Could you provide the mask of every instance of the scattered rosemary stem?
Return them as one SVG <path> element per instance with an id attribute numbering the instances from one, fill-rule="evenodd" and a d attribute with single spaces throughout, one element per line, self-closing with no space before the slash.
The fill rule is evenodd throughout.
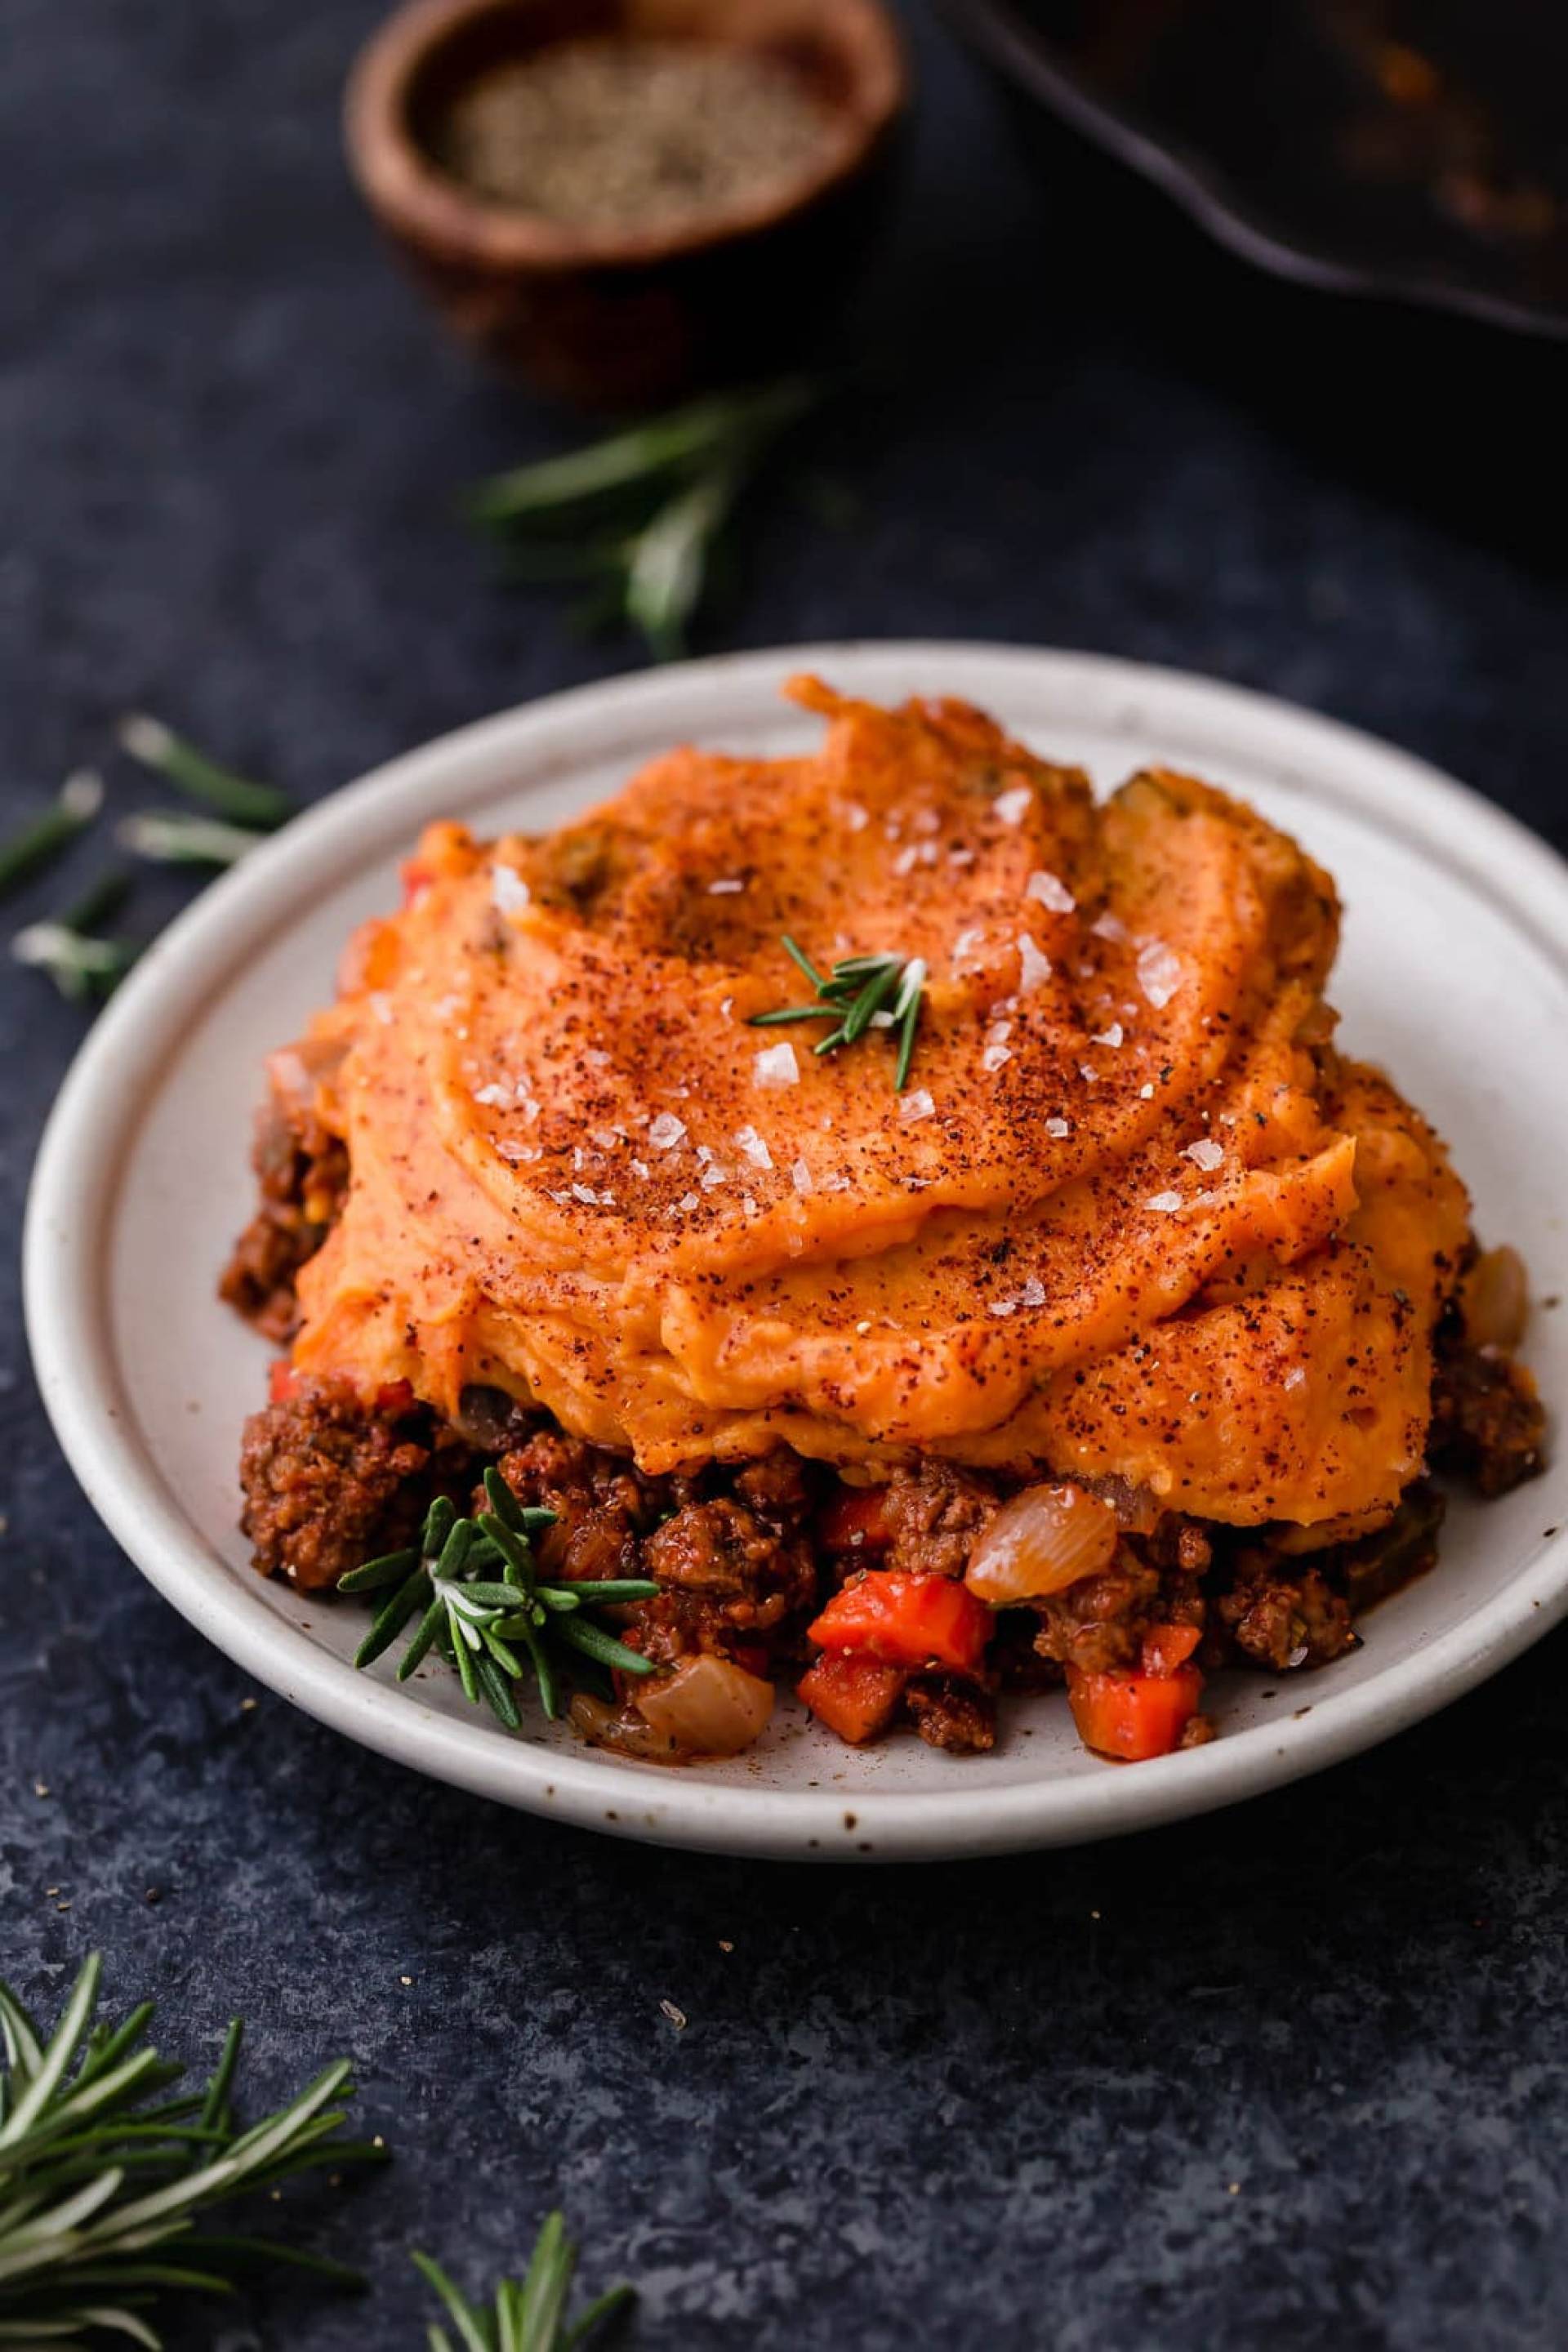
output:
<path id="1" fill-rule="evenodd" d="M 791 378 L 760 389 L 711 396 L 609 436 L 584 448 L 498 476 L 476 488 L 467 502 L 469 518 L 487 528 L 546 542 L 542 552 L 531 545 L 531 562 L 513 562 L 520 576 L 599 578 L 605 583 L 605 606 L 643 637 L 657 658 L 671 658 L 685 650 L 689 629 L 710 585 L 712 559 L 742 497 L 781 435 L 821 399 L 820 387 L 804 378 Z M 570 549 L 548 546 L 550 533 L 573 532 Z"/>
<path id="2" fill-rule="evenodd" d="M 47 919 L 25 928 L 13 938 L 10 950 L 16 961 L 46 972 L 62 996 L 78 1003 L 95 995 L 106 995 L 132 965 L 139 950 L 134 944 L 94 936 L 97 927 L 118 912 L 130 890 L 130 877 L 117 870 L 104 876 L 85 897 L 58 919 Z"/>
<path id="3" fill-rule="evenodd" d="M 117 828 L 117 838 L 124 848 L 152 862 L 195 865 L 221 868 L 236 864 L 266 837 L 263 834 L 219 819 L 188 815 L 179 811 L 150 811 L 134 814 L 123 819 Z"/>
<path id="4" fill-rule="evenodd" d="M 635 2300 L 635 2290 L 625 2284 L 608 2290 L 570 2322 L 567 2314 L 578 2249 L 566 2233 L 563 2213 L 550 2213 L 540 2230 L 523 2281 L 500 2280 L 491 2312 L 470 2304 L 442 2268 L 429 2257 L 416 2252 L 411 2259 L 437 2296 L 458 2333 L 455 2337 L 436 2325 L 427 2329 L 428 2352 L 570 2352 Z"/>
<path id="5" fill-rule="evenodd" d="M 235 2020 L 205 2094 L 167 2097 L 184 2071 L 145 2043 L 153 2006 L 144 2002 L 115 2027 L 96 2021 L 102 1963 L 95 1953 L 83 1967 L 53 2034 L 46 2038 L 8 1988 L 0 1983 L 0 2024 L 6 2064 L 0 2079 L 0 2345 L 75 2347 L 113 2334 L 156 2352 L 162 2341 L 148 2315 L 170 2289 L 230 2293 L 234 2268 L 265 2258 L 348 2285 L 364 2283 L 346 2268 L 268 2241 L 196 2232 L 196 2214 L 305 2169 L 380 2158 L 384 2150 L 338 2137 L 353 2086 L 346 2060 L 329 2066 L 288 2105 L 247 2130 L 237 2129 L 231 2099 L 244 2029 Z"/>
<path id="6" fill-rule="evenodd" d="M 56 858 L 98 814 L 104 795 L 101 781 L 96 772 L 83 769 L 71 773 L 60 789 L 54 804 L 26 824 L 0 848 L 0 895 L 11 892 Z"/>
<path id="7" fill-rule="evenodd" d="M 252 781 L 216 763 L 158 719 L 144 713 L 128 713 L 118 730 L 121 749 L 141 764 L 163 776 L 188 797 L 237 825 L 264 831 L 284 824 L 295 811 L 289 796 L 275 787 Z"/>

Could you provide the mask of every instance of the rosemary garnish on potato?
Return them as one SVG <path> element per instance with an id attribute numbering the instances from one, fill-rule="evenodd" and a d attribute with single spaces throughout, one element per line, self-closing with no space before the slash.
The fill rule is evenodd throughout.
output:
<path id="1" fill-rule="evenodd" d="M 588 1611 L 654 1597 L 658 1585 L 642 1578 L 563 1583 L 540 1581 L 532 1549 L 532 1537 L 555 1521 L 554 1512 L 521 1506 L 493 1465 L 483 1474 L 488 1509 L 462 1517 L 447 1496 L 438 1496 L 428 1507 L 417 1546 L 379 1557 L 341 1578 L 339 1591 L 386 1593 L 354 1657 L 355 1666 L 369 1665 L 391 1645 L 417 1613 L 418 1622 L 397 1669 L 397 1679 L 407 1680 L 433 1648 L 456 1669 L 469 1703 L 485 1702 L 506 1729 L 521 1727 L 511 1686 L 532 1672 L 547 1717 L 560 1717 L 562 1685 L 568 1675 L 583 1676 L 582 1662 L 643 1676 L 655 1671 L 651 1663 L 595 1622 Z"/>
<path id="2" fill-rule="evenodd" d="M 858 956 L 837 961 L 826 977 L 794 940 L 785 934 L 780 942 L 816 992 L 818 1002 L 782 1008 L 752 1016 L 750 1026 L 770 1026 L 831 1018 L 835 1027 L 813 1047 L 819 1056 L 855 1044 L 875 1029 L 895 1033 L 898 1042 L 894 1077 L 894 1092 L 902 1092 L 909 1075 L 926 988 L 927 968 L 924 960 L 889 953 Z"/>

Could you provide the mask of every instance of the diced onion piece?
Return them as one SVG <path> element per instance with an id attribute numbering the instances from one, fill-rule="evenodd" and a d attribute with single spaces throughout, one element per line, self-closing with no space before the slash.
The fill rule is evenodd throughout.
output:
<path id="1" fill-rule="evenodd" d="M 1119 1537 L 1115 1508 L 1079 1486 L 1068 1484 L 1026 1487 L 1001 1508 L 981 1537 L 970 1559 L 964 1580 L 975 1596 L 996 1608 L 1055 1594 L 1109 1566 Z"/>
<path id="2" fill-rule="evenodd" d="M 1528 1279 L 1523 1260 L 1516 1250 L 1507 1244 L 1482 1253 L 1465 1276 L 1461 1289 L 1460 1303 L 1466 1338 L 1475 1347 L 1516 1348 L 1522 1337 L 1529 1309 Z"/>
<path id="3" fill-rule="evenodd" d="M 633 1703 L 653 1730 L 683 1752 L 696 1756 L 731 1756 L 752 1744 L 765 1727 L 773 1711 L 774 1695 L 773 1684 L 717 1655 L 705 1654 L 684 1662 L 668 1678 L 651 1682 L 636 1691 Z"/>
<path id="4" fill-rule="evenodd" d="M 569 1700 L 568 1712 L 574 1726 L 590 1743 L 647 1760 L 668 1763 L 679 1760 L 681 1752 L 670 1738 L 642 1720 L 629 1721 L 625 1714 L 592 1694 L 578 1692 Z"/>

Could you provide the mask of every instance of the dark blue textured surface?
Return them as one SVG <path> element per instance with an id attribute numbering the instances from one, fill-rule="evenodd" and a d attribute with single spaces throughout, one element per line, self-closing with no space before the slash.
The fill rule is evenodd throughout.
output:
<path id="1" fill-rule="evenodd" d="M 547 2200 L 561 2197 L 589 2246 L 589 2273 L 644 2283 L 640 2344 L 679 2351 L 1055 2346 L 1058 2352 L 1555 2346 L 1568 2334 L 1563 1636 L 1437 1722 L 1327 1779 L 1218 1819 L 1111 1849 L 920 1874 L 813 1874 L 647 1853 L 492 1811 L 364 1756 L 244 1683 L 118 1557 L 61 1468 L 31 1388 L 7 1250 L 0 1371 L 0 1871 L 5 1971 L 47 2011 L 85 1948 L 102 1945 L 117 1997 L 159 1996 L 167 2045 L 203 2057 L 233 2008 L 251 2016 L 258 2084 L 277 2093 L 342 2048 L 360 2063 L 365 2116 L 400 2161 L 321 2222 L 323 2242 L 365 2253 L 379 2283 L 368 2307 L 300 2300 L 196 2320 L 184 2342 L 328 2351 L 421 2341 L 403 2249 L 423 2242 L 478 2278 L 520 2255 Z M 495 586 L 449 515 L 455 488 L 562 430 L 440 345 L 363 222 L 337 161 L 336 97 L 374 0 L 10 1 L 0 101 L 0 742 L 6 816 L 32 803 L 136 701 L 308 794 L 486 709 L 624 664 Z M 888 367 L 839 450 L 867 504 L 838 538 L 781 499 L 720 643 L 924 632 L 1074 644 L 1184 665 L 1279 691 L 1394 736 L 1563 838 L 1563 355 L 1264 289 L 1039 127 L 1032 173 L 970 68 L 921 24 L 924 111 L 902 220 L 858 333 Z M 0 980 L 0 1213 L 14 1235 L 37 1132 L 79 1029 L 77 1017 L 19 973 Z M 149 919 L 179 892 L 154 881 L 138 901 Z"/>

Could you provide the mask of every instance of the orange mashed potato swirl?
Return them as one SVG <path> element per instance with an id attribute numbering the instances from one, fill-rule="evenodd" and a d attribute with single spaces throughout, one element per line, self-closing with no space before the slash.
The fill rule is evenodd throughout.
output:
<path id="1" fill-rule="evenodd" d="M 1339 918 L 1330 877 L 1247 807 L 1184 775 L 1145 772 L 1098 807 L 1082 773 L 1039 761 L 967 705 L 922 701 L 887 712 L 802 680 L 791 692 L 831 724 L 815 757 L 751 761 L 680 749 L 651 764 L 615 801 L 548 837 L 479 842 L 454 824 L 426 832 L 404 912 L 356 936 L 338 1000 L 287 1058 L 313 1073 L 318 1116 L 347 1142 L 353 1181 L 341 1217 L 300 1278 L 299 1369 L 349 1377 L 367 1394 L 398 1381 L 448 1417 L 470 1383 L 501 1389 L 655 1473 L 789 1446 L 866 1479 L 923 1453 L 1013 1473 L 1127 1480 L 1183 1512 L 1238 1524 L 1375 1520 L 1423 1466 L 1434 1326 L 1466 1244 L 1468 1205 L 1439 1139 L 1380 1073 L 1338 1055 L 1323 996 Z M 927 990 L 908 1087 L 897 1095 L 888 1034 L 817 1057 L 823 1026 L 752 1027 L 752 1016 L 807 996 L 783 934 L 826 969 L 836 958 L 883 951 L 925 961 Z"/>

